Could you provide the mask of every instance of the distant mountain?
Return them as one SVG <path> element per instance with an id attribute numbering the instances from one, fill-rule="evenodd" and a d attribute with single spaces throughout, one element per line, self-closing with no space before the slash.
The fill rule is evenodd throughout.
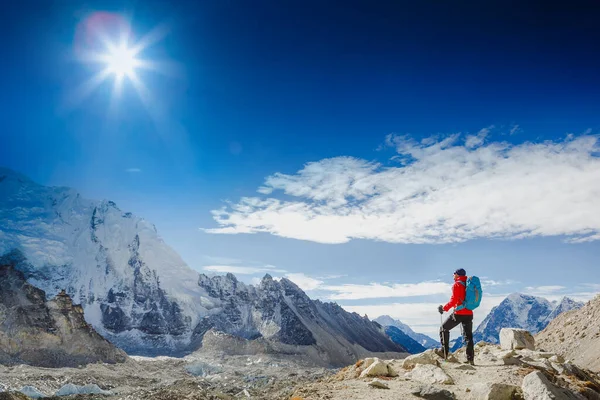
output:
<path id="1" fill-rule="evenodd" d="M 394 342 L 406 348 L 409 353 L 414 354 L 421 353 L 427 349 L 421 345 L 398 328 L 394 326 L 385 326 L 385 332 L 390 339 Z"/>
<path id="2" fill-rule="evenodd" d="M 100 361 L 107 363 L 125 362 L 127 358 L 126 354 L 102 337 L 84 320 L 82 307 L 73 304 L 69 296 L 63 292 L 50 301 L 46 301 L 45 292 L 27 283 L 23 274 L 9 265 L 0 264 L 0 364 L 9 365 L 27 364 L 44 367 L 75 367 Z"/>
<path id="3" fill-rule="evenodd" d="M 395 327 L 399 329 L 404 333 L 426 349 L 433 348 L 437 348 L 441 346 L 439 342 L 424 334 L 414 332 L 409 326 L 387 315 L 385 315 L 377 318 L 373 321 L 377 322 L 383 326 L 391 326 Z"/>
<path id="4" fill-rule="evenodd" d="M 207 331 L 223 332 L 247 340 L 264 339 L 276 352 L 309 353 L 320 361 L 338 365 L 350 363 L 373 352 L 405 352 L 404 348 L 388 338 L 379 325 L 354 313 L 348 313 L 336 304 L 313 301 L 291 281 L 284 279 L 277 281 L 267 275 L 258 286 L 244 285 L 231 274 L 209 278 L 189 268 L 177 253 L 162 240 L 153 224 L 128 212 L 121 211 L 113 201 L 86 200 L 71 188 L 42 186 L 11 170 L 0 168 L 0 262 L 9 263 L 21 272 L 30 284 L 43 290 L 51 298 L 63 290 L 77 303 L 81 304 L 87 321 L 103 336 L 131 354 L 154 355 L 183 355 L 199 348 Z"/>
<path id="5" fill-rule="evenodd" d="M 582 307 L 583 303 L 574 301 L 566 297 L 559 302 L 551 302 L 544 298 L 518 293 L 513 293 L 506 297 L 498 306 L 494 307 L 483 321 L 474 332 L 474 342 L 484 341 L 492 343 L 499 343 L 499 333 L 502 328 L 509 327 L 525 329 L 534 334 L 542 330 L 557 316 L 563 312 Z M 462 346 L 462 338 L 458 338 L 452 345 L 452 350 L 456 350 Z"/>

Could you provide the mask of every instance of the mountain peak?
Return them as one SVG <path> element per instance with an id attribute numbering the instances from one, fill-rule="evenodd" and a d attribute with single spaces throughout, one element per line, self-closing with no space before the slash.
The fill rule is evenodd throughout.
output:
<path id="1" fill-rule="evenodd" d="M 0 167 L 0 185 L 9 183 L 20 186 L 24 185 L 31 186 L 36 185 L 34 186 L 39 186 L 39 185 L 26 176 L 11 169 L 3 167 Z"/>

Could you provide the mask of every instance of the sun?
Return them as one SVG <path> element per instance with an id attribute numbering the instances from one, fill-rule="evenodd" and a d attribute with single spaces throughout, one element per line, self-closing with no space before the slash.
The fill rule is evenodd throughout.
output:
<path id="1" fill-rule="evenodd" d="M 135 68 L 140 65 L 140 61 L 136 57 L 135 51 L 128 48 L 126 44 L 122 44 L 118 46 L 109 46 L 108 51 L 105 57 L 106 67 L 109 72 L 115 75 L 116 79 L 121 79 L 126 76 L 131 78 L 135 76 Z"/>
<path id="2" fill-rule="evenodd" d="M 152 60 L 145 58 L 143 54 L 146 49 L 160 41 L 166 36 L 170 28 L 168 24 L 159 24 L 136 41 L 134 37 L 132 27 L 128 18 L 120 14 L 105 12 L 95 12 L 86 18 L 78 25 L 75 37 L 74 53 L 75 59 L 83 63 L 100 66 L 91 77 L 83 82 L 70 92 L 65 102 L 65 106 L 69 108 L 77 106 L 87 97 L 106 81 L 112 81 L 113 89 L 110 97 L 111 107 L 115 105 L 125 87 L 129 87 L 135 90 L 147 109 L 157 110 L 156 100 L 141 78 L 154 79 L 148 76 L 140 76 L 142 71 L 151 71 L 170 76 L 175 76 L 180 69 L 178 63 L 171 60 Z"/>

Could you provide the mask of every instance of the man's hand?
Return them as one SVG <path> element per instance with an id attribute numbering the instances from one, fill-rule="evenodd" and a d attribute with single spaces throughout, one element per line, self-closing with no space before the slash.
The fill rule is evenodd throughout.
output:
<path id="1" fill-rule="evenodd" d="M 438 310 L 439 313 L 442 314 L 444 313 L 444 309 L 442 305 L 439 305 Z"/>

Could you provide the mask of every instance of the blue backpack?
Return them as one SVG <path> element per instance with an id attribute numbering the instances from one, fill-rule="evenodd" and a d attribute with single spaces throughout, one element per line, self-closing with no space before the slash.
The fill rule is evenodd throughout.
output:
<path id="1" fill-rule="evenodd" d="M 456 307 L 456 310 L 464 309 L 465 308 L 469 310 L 474 310 L 480 305 L 482 297 L 482 289 L 481 285 L 480 280 L 477 276 L 472 276 L 467 279 L 466 284 L 460 280 L 459 282 L 465 286 L 466 290 L 466 294 L 465 299 L 462 304 Z"/>

